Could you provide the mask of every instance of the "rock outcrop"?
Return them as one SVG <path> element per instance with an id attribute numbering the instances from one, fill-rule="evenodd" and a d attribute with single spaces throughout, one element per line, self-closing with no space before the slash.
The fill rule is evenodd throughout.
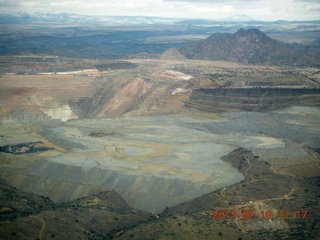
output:
<path id="1" fill-rule="evenodd" d="M 77 119 L 78 117 L 70 108 L 68 104 L 62 104 L 57 100 L 49 96 L 46 96 L 38 94 L 37 95 L 33 95 L 26 99 L 6 116 L 2 120 L 3 123 L 14 123 L 37 122 L 42 122 L 59 120 L 60 121 L 66 121 L 72 119 Z"/>
<path id="2" fill-rule="evenodd" d="M 199 89 L 193 90 L 190 99 L 184 103 L 189 107 L 197 109 L 199 110 L 215 112 L 223 112 L 227 109 L 231 110 L 260 111 L 260 112 L 274 110 L 289 107 L 294 104 L 299 105 L 307 105 L 312 101 L 314 106 L 320 106 L 320 90 L 308 88 L 304 89 L 286 88 L 276 88 L 268 87 L 260 88 L 256 87 L 254 88 L 231 88 Z"/>
<path id="3" fill-rule="evenodd" d="M 318 65 L 320 64 L 319 59 L 315 56 L 313 56 L 313 52 L 308 50 L 306 47 L 289 45 L 278 41 L 271 38 L 261 31 L 257 29 L 250 29 L 246 30 L 242 28 L 233 34 L 225 33 L 216 33 L 205 39 L 189 45 L 179 50 L 183 55 L 190 59 L 211 60 L 221 60 L 253 64 L 276 65 L 307 66 Z"/>
<path id="4" fill-rule="evenodd" d="M 115 94 L 115 95 L 103 108 L 97 115 L 97 117 L 117 117 L 122 115 L 131 108 L 132 108 L 135 103 L 139 98 L 140 97 L 146 93 L 147 86 L 142 78 L 138 78 L 133 81 L 132 81 L 127 84 Z"/>

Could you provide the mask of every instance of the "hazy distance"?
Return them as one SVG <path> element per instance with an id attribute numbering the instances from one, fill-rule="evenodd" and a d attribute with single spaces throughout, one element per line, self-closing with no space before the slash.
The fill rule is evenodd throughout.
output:
<path id="1" fill-rule="evenodd" d="M 186 18 L 220 19 L 235 15 L 247 15 L 257 20 L 267 21 L 284 20 L 316 20 L 320 19 L 320 2 L 316 0 L 271 0 L 267 1 L 259 0 L 233 0 L 229 1 L 215 0 L 212 1 L 208 0 L 146 0 L 124 1 L 112 0 L 105 1 L 101 0 L 88 1 L 74 0 L 57 0 L 31 1 L 19 0 L 15 1 L 7 0 L 2 0 L 0 3 L 0 10 L 7 12 L 15 12 L 19 11 L 26 12 L 47 12 L 56 13 L 60 12 L 90 15 L 129 16 L 156 16 L 163 17 Z"/>

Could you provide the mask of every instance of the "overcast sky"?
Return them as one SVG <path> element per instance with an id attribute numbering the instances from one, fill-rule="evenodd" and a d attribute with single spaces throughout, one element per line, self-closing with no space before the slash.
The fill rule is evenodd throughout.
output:
<path id="1" fill-rule="evenodd" d="M 146 16 L 155 16 L 185 18 L 199 18 L 218 19 L 240 14 L 244 14 L 258 20 L 316 20 L 320 19 L 320 0 L 228 0 L 149 0 L 129 0 L 127 1 L 119 0 L 39 0 L 0 0 L 0 9 L 3 11 L 18 11 L 33 12 L 35 11 L 72 13 L 90 15 Z"/>

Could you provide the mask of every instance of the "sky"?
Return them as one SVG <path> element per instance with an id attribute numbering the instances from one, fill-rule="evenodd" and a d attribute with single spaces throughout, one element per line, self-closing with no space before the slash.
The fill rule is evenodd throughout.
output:
<path id="1" fill-rule="evenodd" d="M 165 17 L 186 18 L 219 19 L 241 14 L 246 15 L 257 20 L 269 21 L 280 20 L 320 20 L 320 0 L 131 0 L 127 1 L 119 0 L 34 0 L 0 0 L 0 10 L 3 11 L 17 12 L 21 11 L 26 12 L 35 12 L 39 11 L 43 12 L 66 13 L 70 13 L 88 15 L 127 16 L 156 16 Z"/>

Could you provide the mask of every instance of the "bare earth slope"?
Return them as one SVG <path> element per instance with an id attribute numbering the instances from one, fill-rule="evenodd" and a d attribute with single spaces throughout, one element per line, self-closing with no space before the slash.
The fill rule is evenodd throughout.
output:
<path id="1" fill-rule="evenodd" d="M 45 72 L 34 75 L 24 75 L 14 74 L 15 66 L 8 65 L 8 73 L 1 76 L 0 81 L 0 106 L 1 110 L 0 117 L 1 122 L 34 122 L 55 120 L 55 121 L 90 117 L 115 117 L 123 115 L 168 114 L 184 114 L 216 112 L 223 112 L 241 110 L 267 111 L 288 107 L 294 104 L 312 106 L 319 106 L 319 93 L 320 76 L 318 68 L 302 68 L 246 65 L 226 62 L 180 59 L 172 60 L 150 59 L 131 59 L 128 64 L 122 62 L 110 64 L 120 67 L 117 69 L 90 69 L 68 72 Z M 29 66 L 39 66 L 38 62 L 31 62 Z M 127 69 L 126 65 L 134 65 L 136 68 Z M 74 65 L 77 66 L 84 63 L 75 61 Z M 56 67 L 56 63 L 52 63 L 52 68 Z"/>

